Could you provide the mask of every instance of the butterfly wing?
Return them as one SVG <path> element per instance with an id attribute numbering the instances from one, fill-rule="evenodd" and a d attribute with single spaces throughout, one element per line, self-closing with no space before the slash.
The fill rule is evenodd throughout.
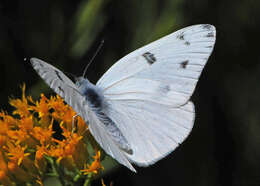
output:
<path id="1" fill-rule="evenodd" d="M 105 126 L 98 117 L 89 107 L 86 101 L 85 97 L 82 96 L 73 82 L 67 77 L 59 70 L 51 65 L 41 60 L 33 57 L 30 61 L 34 68 L 46 83 L 70 105 L 85 121 L 89 121 L 89 130 L 96 140 L 105 151 L 108 154 L 115 159 L 120 163 L 124 165 L 133 171 L 136 171 L 129 162 L 126 156 L 119 148 L 113 140 L 108 130 L 106 130 Z"/>
<path id="2" fill-rule="evenodd" d="M 195 115 L 193 104 L 189 100 L 194 90 L 199 77 L 214 47 L 216 31 L 213 25 L 195 25 L 180 30 L 154 42 L 131 53 L 120 60 L 107 71 L 97 83 L 97 86 L 102 88 L 106 99 L 109 105 L 105 111 L 105 114 L 112 119 L 123 134 L 133 150 L 133 154 L 126 154 L 129 160 L 141 166 L 146 166 L 152 164 L 165 156 L 174 150 L 188 135 L 192 129 Z"/>
<path id="3" fill-rule="evenodd" d="M 185 104 L 189 99 L 194 90 L 199 77 L 213 49 L 215 41 L 215 27 L 211 25 L 195 25 L 180 30 L 147 45 L 137 50 L 122 58 L 109 69 L 100 79 L 97 83 L 97 86 L 101 87 L 104 91 L 105 96 L 109 97 L 109 99 L 123 100 L 128 99 L 140 99 L 164 104 L 172 106 L 179 106 Z M 167 96 L 164 95 L 167 91 Z"/>

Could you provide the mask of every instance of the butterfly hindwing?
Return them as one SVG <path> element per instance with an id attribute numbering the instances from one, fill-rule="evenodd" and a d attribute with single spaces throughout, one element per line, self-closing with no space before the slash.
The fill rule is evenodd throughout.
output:
<path id="1" fill-rule="evenodd" d="M 183 142 L 190 132 L 193 126 L 195 113 L 194 110 L 193 103 L 189 102 L 185 105 L 178 108 L 170 108 L 166 106 L 150 102 L 127 100 L 122 100 L 118 101 L 110 101 L 108 109 L 106 110 L 106 114 L 115 122 L 132 148 L 133 152 L 132 154 L 126 154 L 131 161 L 140 166 L 147 166 L 152 164 L 161 159 L 174 150 L 179 144 Z"/>

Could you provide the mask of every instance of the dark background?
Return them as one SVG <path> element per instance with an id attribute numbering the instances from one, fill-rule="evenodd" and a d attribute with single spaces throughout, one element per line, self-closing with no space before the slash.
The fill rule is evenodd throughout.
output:
<path id="1" fill-rule="evenodd" d="M 137 48 L 183 27 L 194 24 L 206 23 L 215 25 L 217 30 L 216 46 L 202 74 L 192 99 L 196 106 L 196 119 L 193 131 L 186 141 L 166 158 L 148 168 L 136 168 L 139 173 L 135 174 L 123 167 L 112 172 L 108 172 L 104 177 L 106 183 L 114 182 L 114 186 L 123 185 L 145 185 L 218 186 L 253 186 L 260 185 L 260 84 L 260 59 L 259 55 L 260 13 L 260 1 L 248 0 L 133 0 L 126 1 L 118 0 L 97 0 L 65 1 L 51 0 L 37 1 L 33 0 L 7 1 L 0 0 L 0 93 L 1 109 L 11 111 L 8 105 L 8 98 L 12 96 L 16 97 L 20 96 L 20 86 L 24 81 L 27 86 L 27 92 L 37 99 L 42 91 L 47 94 L 54 93 L 43 82 L 24 58 L 37 57 L 42 59 L 65 71 L 81 76 L 84 68 L 94 53 L 101 40 L 105 38 L 105 44 L 88 71 L 87 76 L 92 82 L 96 82 L 107 69 L 120 58 Z M 101 185 L 98 179 L 94 184 Z"/>

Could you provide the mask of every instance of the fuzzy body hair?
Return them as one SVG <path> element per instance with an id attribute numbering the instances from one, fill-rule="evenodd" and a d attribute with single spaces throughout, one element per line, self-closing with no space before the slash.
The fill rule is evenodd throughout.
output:
<path id="1" fill-rule="evenodd" d="M 107 130 L 111 135 L 120 148 L 129 154 L 132 154 L 133 152 L 129 144 L 126 139 L 122 133 L 116 125 L 108 116 L 104 114 L 107 107 L 107 104 L 104 96 L 101 89 L 93 84 L 87 79 L 82 77 L 80 77 L 76 79 L 76 86 L 78 86 L 78 89 L 80 93 L 84 96 L 87 102 L 90 109 L 95 113 L 98 118 L 105 126 Z"/>

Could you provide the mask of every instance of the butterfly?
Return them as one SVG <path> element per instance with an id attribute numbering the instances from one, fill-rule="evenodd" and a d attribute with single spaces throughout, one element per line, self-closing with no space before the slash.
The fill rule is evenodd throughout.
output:
<path id="1" fill-rule="evenodd" d="M 195 113 L 194 106 L 190 99 L 202 71 L 214 47 L 216 35 L 216 31 L 214 26 L 207 24 L 200 24 L 187 27 L 177 31 L 132 52 L 119 60 L 101 77 L 95 85 L 90 82 L 87 78 L 82 77 L 78 77 L 75 83 L 66 76 L 60 70 L 49 64 L 37 58 L 31 58 L 30 61 L 33 67 L 45 82 L 71 106 L 88 124 L 88 128 L 95 139 L 107 154 L 132 171 L 136 171 L 132 164 L 140 166 L 148 166 L 165 157 L 181 144 L 187 137 L 191 131 L 194 123 Z"/>

